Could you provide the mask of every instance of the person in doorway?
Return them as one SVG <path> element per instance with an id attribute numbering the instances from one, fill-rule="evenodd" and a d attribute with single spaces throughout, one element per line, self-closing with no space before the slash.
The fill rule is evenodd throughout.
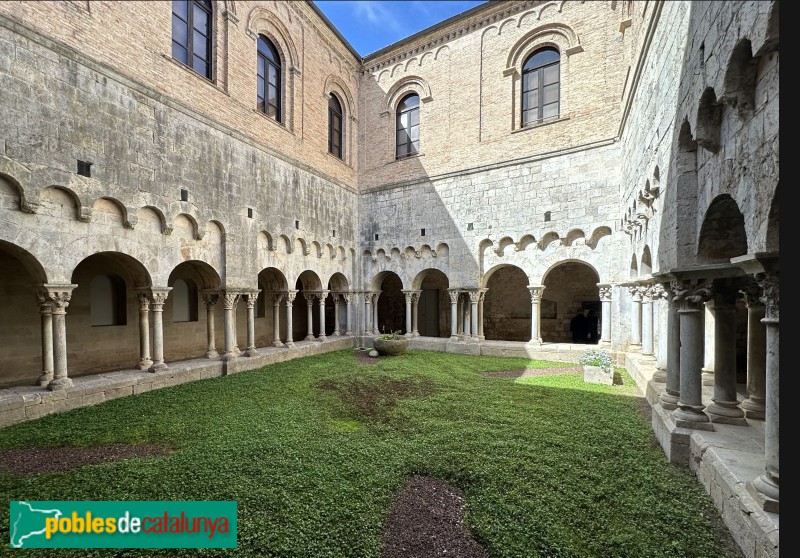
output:
<path id="1" fill-rule="evenodd" d="M 572 341 L 576 343 L 587 343 L 588 327 L 588 320 L 582 311 L 579 311 L 571 320 L 570 325 L 570 329 L 572 336 Z"/>
<path id="2" fill-rule="evenodd" d="M 592 344 L 597 344 L 599 340 L 599 318 L 595 310 L 591 309 L 588 313 L 587 318 L 588 342 Z"/>

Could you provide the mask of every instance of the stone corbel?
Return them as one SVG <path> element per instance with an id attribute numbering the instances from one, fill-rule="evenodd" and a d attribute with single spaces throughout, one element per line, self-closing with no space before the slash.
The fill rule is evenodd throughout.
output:
<path id="1" fill-rule="evenodd" d="M 87 223 L 91 222 L 92 211 L 91 207 L 85 205 L 81 205 L 79 213 L 78 220 L 82 222 Z"/>

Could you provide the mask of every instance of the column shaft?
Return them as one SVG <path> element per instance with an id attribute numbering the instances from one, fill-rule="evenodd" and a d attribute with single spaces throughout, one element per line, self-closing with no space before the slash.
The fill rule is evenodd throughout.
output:
<path id="1" fill-rule="evenodd" d="M 721 292 L 716 295 L 714 318 L 714 387 L 712 401 L 707 407 L 706 411 L 712 422 L 745 425 L 744 413 L 739 406 L 736 388 L 736 316 L 735 299 L 730 292 Z M 725 288 L 715 286 L 715 289 Z"/>

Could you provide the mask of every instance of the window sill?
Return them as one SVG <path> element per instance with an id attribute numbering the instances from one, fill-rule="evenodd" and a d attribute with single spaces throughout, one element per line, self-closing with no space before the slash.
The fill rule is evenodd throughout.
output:
<path id="1" fill-rule="evenodd" d="M 213 81 L 198 73 L 188 66 L 176 60 L 170 56 L 162 53 L 162 57 L 177 67 L 197 78 L 226 96 L 230 96 L 230 94 Z"/>
<path id="2" fill-rule="evenodd" d="M 416 154 L 411 155 L 407 155 L 403 157 L 399 158 L 395 158 L 388 162 L 386 163 L 388 164 L 399 163 L 407 160 L 419 158 L 424 156 L 424 153 L 421 152 Z"/>
<path id="3" fill-rule="evenodd" d="M 550 119 L 535 123 L 536 124 L 531 124 L 512 130 L 511 133 L 518 133 L 540 128 L 546 126 L 561 122 L 567 121 L 571 117 L 566 116 L 562 117 L 554 117 Z"/>

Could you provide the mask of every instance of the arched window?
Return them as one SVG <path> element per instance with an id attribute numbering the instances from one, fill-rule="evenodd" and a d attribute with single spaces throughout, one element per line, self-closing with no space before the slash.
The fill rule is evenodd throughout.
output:
<path id="1" fill-rule="evenodd" d="M 546 119 L 559 116 L 560 106 L 560 55 L 557 49 L 550 47 L 546 47 L 535 52 L 527 59 L 523 67 L 522 86 L 522 126 L 538 123 Z"/>
<path id="2" fill-rule="evenodd" d="M 277 121 L 282 123 L 281 104 L 282 93 L 281 86 L 281 60 L 277 50 L 271 41 L 262 35 L 259 35 L 257 48 L 258 52 L 258 110 Z"/>
<path id="3" fill-rule="evenodd" d="M 344 134 L 343 121 L 343 112 L 341 104 L 335 95 L 331 93 L 328 104 L 329 112 L 329 130 L 328 149 L 330 153 L 343 160 L 343 138 Z"/>
<path id="4" fill-rule="evenodd" d="M 115 275 L 95 275 L 90 282 L 90 322 L 92 326 L 126 325 L 126 292 L 124 280 Z"/>
<path id="5" fill-rule="evenodd" d="M 419 153 L 419 107 L 420 99 L 417 94 L 409 94 L 402 99 L 398 106 L 396 114 L 396 158 L 400 158 Z"/>
<path id="6" fill-rule="evenodd" d="M 185 322 L 198 321 L 198 314 L 197 310 L 198 302 L 198 298 L 195 284 L 192 280 L 177 279 L 172 286 L 171 296 L 173 307 L 173 322 Z"/>
<path id="7" fill-rule="evenodd" d="M 174 59 L 188 66 L 201 75 L 212 80 L 212 4 L 210 0 L 172 0 L 172 55 Z"/>

